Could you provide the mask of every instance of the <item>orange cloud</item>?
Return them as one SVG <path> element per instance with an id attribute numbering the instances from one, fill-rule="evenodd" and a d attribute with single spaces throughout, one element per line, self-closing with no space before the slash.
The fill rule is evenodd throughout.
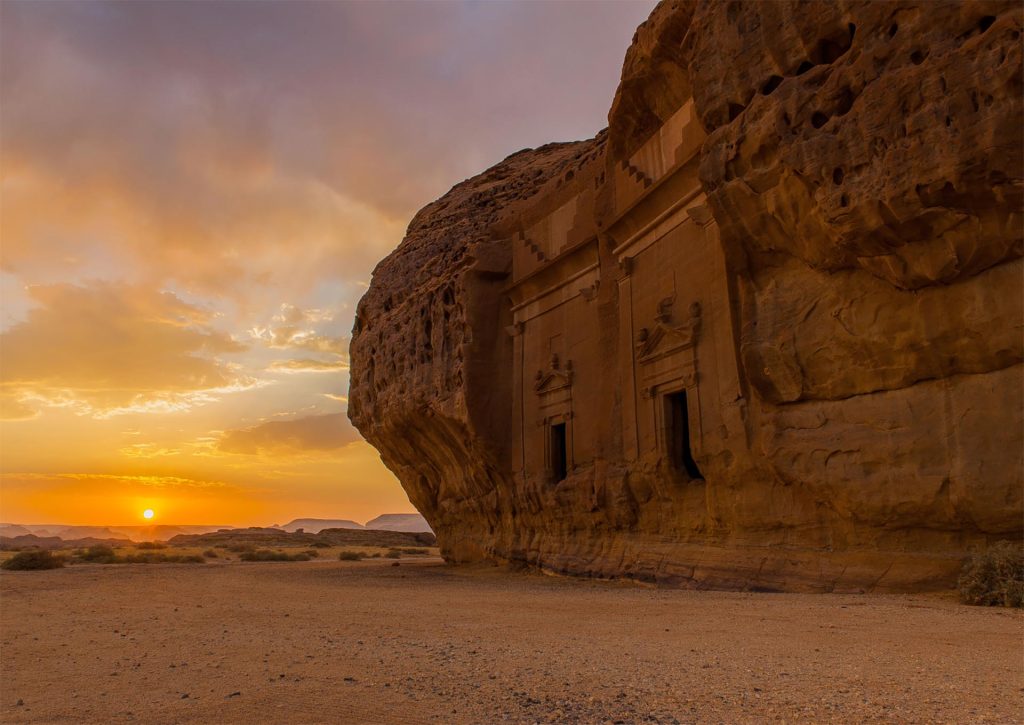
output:
<path id="1" fill-rule="evenodd" d="M 348 363 L 342 360 L 330 361 L 325 361 L 309 359 L 276 360 L 268 367 L 268 371 L 290 374 L 305 373 L 331 373 L 349 369 Z"/>
<path id="2" fill-rule="evenodd" d="M 308 416 L 286 421 L 269 421 L 247 428 L 225 431 L 218 444 L 218 448 L 224 452 L 245 454 L 293 454 L 334 451 L 360 439 L 344 413 L 329 414 Z"/>
<path id="3" fill-rule="evenodd" d="M 258 326 L 250 329 L 250 336 L 266 343 L 268 347 L 275 349 L 297 349 L 338 354 L 347 357 L 348 338 L 321 334 L 316 329 L 316 323 L 333 321 L 333 314 L 317 309 L 304 310 L 290 304 L 286 303 L 281 305 L 280 312 L 272 318 L 270 324 L 262 327 Z"/>
<path id="4" fill-rule="evenodd" d="M 32 287 L 28 294 L 39 305 L 29 311 L 26 319 L 0 335 L 3 363 L 4 416 L 11 418 L 48 406 L 69 408 L 77 413 L 103 417 L 131 412 L 167 412 L 183 410 L 217 399 L 223 393 L 257 386 L 261 382 L 240 374 L 237 369 L 217 356 L 242 352 L 247 347 L 210 326 L 212 316 L 208 311 L 187 303 L 171 293 L 122 284 L 99 282 L 86 286 L 66 284 Z"/>

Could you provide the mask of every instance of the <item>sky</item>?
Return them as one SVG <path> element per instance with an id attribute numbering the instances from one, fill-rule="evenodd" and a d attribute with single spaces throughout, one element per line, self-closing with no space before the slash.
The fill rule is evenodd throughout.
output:
<path id="1" fill-rule="evenodd" d="M 395 478 L 347 421 L 348 339 L 356 303 L 369 284 L 372 268 L 400 242 L 412 214 L 455 184 L 522 148 L 592 136 L 603 127 L 632 34 L 653 8 L 654 0 L 445 2 L 61 2 L 2 0 L 0 15 L 0 522 L 106 525 L 137 524 L 148 507 L 163 524 L 269 525 L 298 517 L 368 519 L 382 513 L 415 511 Z"/>

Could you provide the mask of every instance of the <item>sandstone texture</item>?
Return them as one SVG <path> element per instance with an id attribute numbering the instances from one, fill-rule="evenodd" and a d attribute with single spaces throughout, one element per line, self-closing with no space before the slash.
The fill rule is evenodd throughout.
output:
<path id="1" fill-rule="evenodd" d="M 379 265 L 358 311 L 351 347 L 350 418 L 400 480 L 451 562 L 496 561 L 588 576 L 619 576 L 682 586 L 825 591 L 925 589 L 951 585 L 967 552 L 1024 535 L 1024 268 L 1024 122 L 1020 4 L 1015 2 L 663 2 L 636 32 L 605 131 L 594 140 L 518 152 L 420 211 L 399 248 Z"/>

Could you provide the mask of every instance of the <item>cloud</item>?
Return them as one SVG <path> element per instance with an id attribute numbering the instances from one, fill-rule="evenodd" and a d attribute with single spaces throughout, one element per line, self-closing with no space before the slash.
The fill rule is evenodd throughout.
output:
<path id="1" fill-rule="evenodd" d="M 328 414 L 307 416 L 291 420 L 277 421 L 267 421 L 251 427 L 224 431 L 217 447 L 223 452 L 254 455 L 259 454 L 294 454 L 324 452 L 336 450 L 360 439 L 358 434 L 343 413 Z"/>
<path id="2" fill-rule="evenodd" d="M 181 450 L 176 448 L 170 448 L 151 443 L 137 443 L 121 448 L 119 452 L 123 455 L 133 458 L 160 458 L 180 455 Z"/>
<path id="3" fill-rule="evenodd" d="M 86 286 L 63 284 L 32 287 L 27 291 L 37 306 L 28 312 L 26 319 L 0 334 L 3 368 L 4 415 L 8 417 L 46 407 L 61 407 L 98 418 L 132 412 L 171 412 L 184 410 L 216 400 L 223 394 L 262 385 L 219 357 L 245 351 L 247 347 L 210 325 L 214 315 L 167 292 L 123 284 L 99 282 Z"/>
<path id="4" fill-rule="evenodd" d="M 199 488 L 203 489 L 228 487 L 224 481 L 196 479 L 178 476 L 156 475 L 132 475 L 89 473 L 59 473 L 13 472 L 3 474 L 3 480 L 7 483 L 30 483 L 40 481 L 50 481 L 67 480 L 79 482 L 113 482 L 155 488 Z"/>
<path id="5" fill-rule="evenodd" d="M 299 349 L 317 352 L 333 353 L 347 358 L 348 346 L 348 339 L 344 337 L 327 335 L 317 330 L 318 324 L 335 320 L 332 313 L 318 309 L 304 310 L 290 304 L 286 303 L 281 305 L 279 313 L 272 318 L 268 325 L 252 327 L 249 332 L 251 338 L 262 341 L 271 349 Z"/>
<path id="6" fill-rule="evenodd" d="M 349 369 L 348 363 L 342 360 L 328 361 L 309 359 L 276 360 L 268 367 L 268 371 L 290 374 L 307 373 L 330 373 Z"/>

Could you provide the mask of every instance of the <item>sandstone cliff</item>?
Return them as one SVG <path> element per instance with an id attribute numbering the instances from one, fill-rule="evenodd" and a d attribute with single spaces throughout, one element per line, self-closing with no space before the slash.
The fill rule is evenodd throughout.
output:
<path id="1" fill-rule="evenodd" d="M 637 31 L 609 117 L 609 130 L 595 140 L 520 152 L 456 188 L 417 214 L 402 245 L 377 267 L 353 329 L 350 418 L 398 476 L 450 560 L 520 562 L 566 573 L 632 577 L 682 585 L 785 589 L 902 589 L 948 585 L 967 550 L 1022 535 L 1024 302 L 1021 283 L 1024 170 L 1020 5 L 1000 2 L 851 2 L 664 2 Z M 682 401 L 682 423 L 667 406 Z M 682 445 L 684 465 L 670 465 Z"/>

